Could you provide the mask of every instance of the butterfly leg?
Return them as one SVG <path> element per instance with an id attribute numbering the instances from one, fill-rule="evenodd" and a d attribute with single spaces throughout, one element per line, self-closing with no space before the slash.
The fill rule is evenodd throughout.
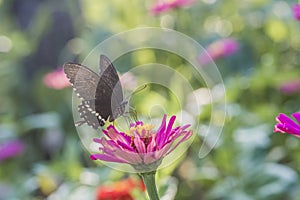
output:
<path id="1" fill-rule="evenodd" d="M 124 117 L 126 122 L 128 126 L 129 127 L 131 126 L 129 125 L 133 122 L 134 122 L 138 121 L 137 116 L 137 111 L 136 113 L 135 109 L 132 108 L 130 111 L 124 113 L 123 116 Z"/>
<path id="2" fill-rule="evenodd" d="M 135 121 L 138 121 L 137 112 L 133 107 L 129 107 L 130 111 L 129 109 L 129 114 L 131 118 Z"/>

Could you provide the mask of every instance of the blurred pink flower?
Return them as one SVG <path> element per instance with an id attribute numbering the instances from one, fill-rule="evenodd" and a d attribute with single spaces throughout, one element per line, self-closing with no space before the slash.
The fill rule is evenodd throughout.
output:
<path id="1" fill-rule="evenodd" d="M 130 129 L 128 133 L 119 132 L 113 125 L 109 125 L 103 132 L 108 138 L 94 138 L 94 142 L 102 144 L 101 145 L 100 149 L 102 153 L 93 154 L 89 157 L 93 160 L 97 160 L 97 159 L 110 162 L 126 163 L 132 165 L 135 169 L 139 169 L 152 171 L 156 170 L 164 157 L 170 153 L 181 143 L 191 137 L 192 131 L 188 131 L 186 130 L 190 125 L 179 126 L 175 128 L 172 128 L 176 118 L 175 115 L 171 117 L 168 124 L 166 126 L 166 115 L 164 115 L 161 125 L 157 131 L 153 131 L 154 125 L 150 124 L 144 124 L 143 122 L 139 121 L 130 125 Z"/>
<path id="2" fill-rule="evenodd" d="M 297 79 L 289 81 L 283 83 L 279 86 L 279 90 L 283 93 L 288 94 L 293 94 L 300 91 L 300 79 Z"/>
<path id="3" fill-rule="evenodd" d="M 59 90 L 70 86 L 69 80 L 66 76 L 64 72 L 63 67 L 60 67 L 55 70 L 46 74 L 43 78 L 43 82 L 46 86 L 50 88 Z"/>
<path id="4" fill-rule="evenodd" d="M 228 38 L 226 39 L 222 39 L 217 41 L 210 44 L 206 49 L 207 52 L 203 52 L 199 57 L 199 62 L 202 64 L 208 64 L 214 60 L 231 55 L 237 52 L 239 48 L 239 42 L 232 38 Z"/>
<path id="5" fill-rule="evenodd" d="M 157 15 L 163 12 L 165 12 L 172 9 L 180 7 L 186 7 L 191 5 L 196 1 L 194 0 L 161 0 L 159 1 L 158 1 L 150 8 L 150 12 L 154 15 Z"/>
<path id="6" fill-rule="evenodd" d="M 278 122 L 274 127 L 274 132 L 287 133 L 295 136 L 300 138 L 300 112 L 297 112 L 292 114 L 292 115 L 296 120 L 298 122 L 296 122 L 288 117 L 288 116 L 282 113 L 281 113 L 276 117 L 276 121 Z"/>
<path id="7" fill-rule="evenodd" d="M 0 162 L 9 158 L 11 158 L 19 155 L 23 153 L 25 148 L 25 147 L 24 143 L 20 140 L 14 139 L 16 140 L 6 141 L 0 144 Z"/>
<path id="8" fill-rule="evenodd" d="M 295 19 L 300 20 L 300 4 L 295 4 L 292 8 L 294 15 Z"/>

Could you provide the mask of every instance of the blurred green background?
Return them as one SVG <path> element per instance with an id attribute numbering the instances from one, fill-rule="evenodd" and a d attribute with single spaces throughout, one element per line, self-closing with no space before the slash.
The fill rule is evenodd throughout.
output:
<path id="1" fill-rule="evenodd" d="M 166 199 L 191 200 L 265 200 L 300 199 L 299 176 L 300 169 L 299 138 L 273 132 L 275 117 L 281 112 L 289 114 L 299 110 L 300 93 L 299 78 L 300 21 L 295 20 L 291 7 L 297 1 L 253 0 L 198 0 L 189 5 L 176 7 L 155 15 L 148 10 L 157 2 L 153 0 L 132 0 L 128 1 L 116 0 L 107 1 L 85 0 L 62 1 L 56 0 L 0 0 L 0 144 L 2 157 L 0 161 L 0 199 L 8 200 L 27 199 L 96 199 L 98 188 L 129 176 L 138 179 L 137 175 L 124 173 L 113 170 L 104 165 L 100 166 L 89 160 L 89 155 L 81 143 L 75 129 L 72 114 L 72 89 L 68 87 L 60 89 L 47 86 L 44 81 L 46 74 L 60 67 L 66 62 L 81 62 L 98 43 L 117 33 L 138 27 L 148 26 L 170 28 L 188 35 L 212 51 L 217 65 L 223 77 L 226 93 L 228 113 L 222 135 L 218 144 L 210 154 L 199 160 L 198 153 L 203 140 L 199 134 L 186 154 L 177 165 L 158 172 L 158 182 L 161 195 Z M 160 63 L 178 66 L 185 74 L 185 63 L 171 54 L 166 60 L 163 51 L 151 54 L 154 60 Z M 216 49 L 211 46 L 225 38 L 234 38 L 238 45 L 237 49 L 229 54 L 220 52 L 224 46 L 215 45 Z M 146 60 L 149 53 L 142 51 L 131 55 L 126 67 Z M 206 125 L 210 116 L 209 107 L 195 119 Z M 158 96 L 152 92 L 142 98 L 150 98 L 162 99 L 168 102 L 172 95 Z M 132 196 L 136 199 L 144 199 L 145 193 L 132 191 Z M 138 97 L 134 105 L 138 108 L 143 109 L 143 100 Z M 206 86 L 190 79 L 195 90 Z M 177 107 L 169 106 L 170 111 L 178 112 Z M 118 60 L 116 66 L 124 64 Z"/>

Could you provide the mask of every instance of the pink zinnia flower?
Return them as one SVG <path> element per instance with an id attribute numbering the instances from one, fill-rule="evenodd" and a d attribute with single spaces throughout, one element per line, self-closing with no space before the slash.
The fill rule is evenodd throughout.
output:
<path id="1" fill-rule="evenodd" d="M 292 94 L 297 92 L 300 91 L 300 79 L 295 79 L 297 80 L 293 80 L 291 81 L 285 82 L 279 86 L 279 90 L 283 93 L 288 94 Z"/>
<path id="2" fill-rule="evenodd" d="M 171 117 L 168 124 L 166 124 L 166 115 L 164 115 L 162 122 L 158 130 L 154 131 L 154 125 L 150 124 L 145 124 L 139 121 L 130 125 L 130 129 L 128 133 L 119 132 L 113 125 L 109 125 L 103 132 L 108 138 L 94 138 L 94 142 L 100 143 L 102 145 L 100 149 L 103 153 L 93 154 L 90 157 L 93 161 L 98 159 L 103 161 L 125 163 L 132 165 L 137 170 L 143 170 L 152 171 L 156 170 L 164 157 L 170 153 L 181 143 L 191 137 L 193 131 L 189 130 L 186 130 L 190 125 L 179 126 L 175 128 L 172 128 L 176 118 L 175 115 Z"/>
<path id="3" fill-rule="evenodd" d="M 203 64 L 208 64 L 213 60 L 214 60 L 231 55 L 237 52 L 239 48 L 239 44 L 236 40 L 232 38 L 227 38 L 229 39 L 222 39 L 215 42 L 209 45 L 206 49 L 207 52 L 200 54 L 199 59 L 200 63 Z"/>
<path id="4" fill-rule="evenodd" d="M 189 6 L 195 2 L 195 0 L 174 0 L 166 1 L 168 0 L 164 0 L 162 1 L 158 1 L 150 8 L 150 12 L 154 15 L 157 15 L 163 12 L 165 12 L 172 9 L 180 7 L 185 7 Z"/>
<path id="5" fill-rule="evenodd" d="M 300 138 L 300 112 L 297 112 L 292 114 L 292 115 L 296 120 L 298 122 L 296 122 L 287 116 L 285 114 L 281 113 L 276 117 L 276 121 L 279 122 L 275 125 L 274 130 L 274 132 L 286 133 L 291 134 L 295 136 Z"/>
<path id="6" fill-rule="evenodd" d="M 56 69 L 56 70 L 49 73 L 44 76 L 43 81 L 46 86 L 50 88 L 59 90 L 70 86 L 69 80 L 64 72 L 63 67 L 60 67 Z"/>
<path id="7" fill-rule="evenodd" d="M 15 139 L 16 140 L 7 141 L 0 144 L 0 162 L 9 158 L 15 157 L 23 153 L 25 148 L 25 146 L 23 142 L 19 140 Z"/>
<path id="8" fill-rule="evenodd" d="M 300 20 L 300 4 L 297 4 L 292 7 L 292 8 L 294 15 L 295 19 Z"/>

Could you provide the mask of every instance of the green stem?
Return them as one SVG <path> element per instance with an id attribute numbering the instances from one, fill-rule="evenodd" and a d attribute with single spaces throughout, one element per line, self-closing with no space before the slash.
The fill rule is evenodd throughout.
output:
<path id="1" fill-rule="evenodd" d="M 147 190 L 149 198 L 151 199 L 149 200 L 159 200 L 159 198 L 157 190 L 155 181 L 155 177 L 156 171 L 152 171 L 154 172 L 142 173 L 141 174 L 142 178 Z"/>

